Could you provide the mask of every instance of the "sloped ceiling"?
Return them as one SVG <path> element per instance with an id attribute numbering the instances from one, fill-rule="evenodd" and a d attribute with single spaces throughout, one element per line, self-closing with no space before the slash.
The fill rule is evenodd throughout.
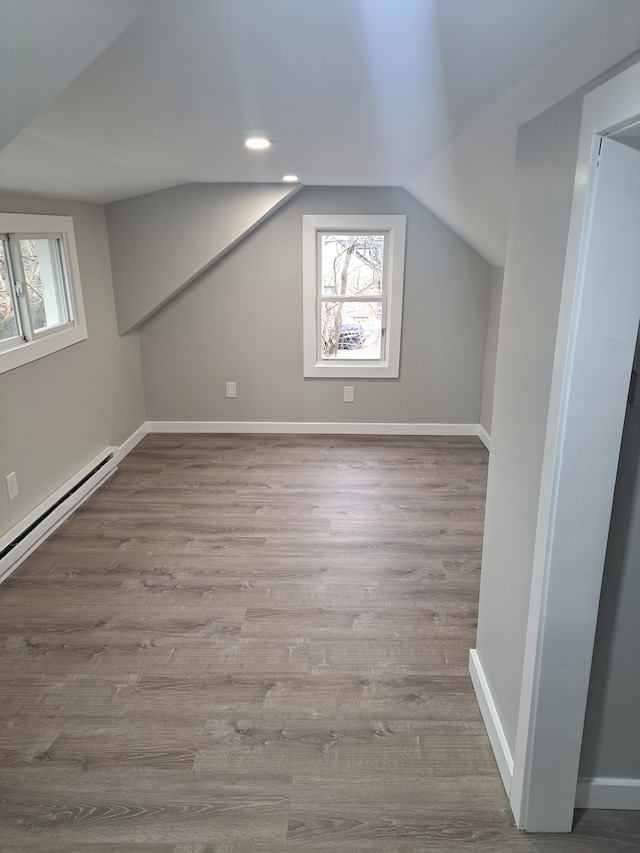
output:
<path id="1" fill-rule="evenodd" d="M 77 78 L 150 4 L 152 0 L 75 0 L 0 0 L 0 149 L 6 145 Z"/>
<path id="2" fill-rule="evenodd" d="M 298 174 L 303 183 L 321 185 L 403 185 L 495 265 L 502 264 L 516 125 L 640 48 L 640 2 L 632 0 L 303 0 L 154 0 L 142 15 L 134 0 L 96 0 L 0 0 L 3 17 L 6 5 L 27 7 L 34 23 L 53 6 L 68 28 L 64 63 L 59 52 L 45 62 L 23 28 L 18 32 L 24 63 L 5 69 L 0 81 L 0 96 L 15 87 L 21 94 L 13 130 L 23 127 L 25 118 L 38 113 L 0 152 L 0 188 L 9 191 L 108 202 L 187 183 L 277 182 L 285 172 Z M 113 42 L 87 67 L 86 35 L 91 42 L 90 7 L 95 7 L 94 30 Z M 100 15 L 110 5 L 133 20 L 124 32 L 106 31 Z M 248 133 L 261 130 L 274 141 L 271 150 L 258 154 L 247 152 L 241 143 Z M 43 81 L 60 62 L 57 89 L 77 71 L 77 77 L 60 95 Z M 33 82 L 35 66 L 43 79 L 41 91 Z M 544 72 L 548 62 L 554 70 L 553 79 Z M 4 27 L 0 49 L 9 38 Z"/>
<path id="3" fill-rule="evenodd" d="M 607 71 L 640 49 L 640 3 L 613 5 L 606 3 L 552 49 L 541 61 L 507 90 L 454 140 L 435 155 L 405 183 L 405 188 L 496 267 L 504 266 L 512 180 L 516 152 L 517 130 L 520 125 Z"/>

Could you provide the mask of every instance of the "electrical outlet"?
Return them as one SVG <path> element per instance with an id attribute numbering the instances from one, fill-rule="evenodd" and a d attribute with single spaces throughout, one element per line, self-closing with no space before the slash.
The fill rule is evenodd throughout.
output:
<path id="1" fill-rule="evenodd" d="M 226 398 L 237 398 L 236 382 L 226 382 Z"/>
<path id="2" fill-rule="evenodd" d="M 6 477 L 6 481 L 8 496 L 10 501 L 17 497 L 19 493 L 16 474 L 13 472 Z"/>
<path id="3" fill-rule="evenodd" d="M 344 386 L 344 395 L 343 400 L 350 403 L 354 402 L 354 386 Z"/>

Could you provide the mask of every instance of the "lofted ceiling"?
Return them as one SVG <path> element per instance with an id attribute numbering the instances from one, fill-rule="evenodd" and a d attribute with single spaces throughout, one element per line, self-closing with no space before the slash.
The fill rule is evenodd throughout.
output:
<path id="1" fill-rule="evenodd" d="M 496 266 L 503 262 L 516 126 L 640 48 L 640 3 L 636 0 L 151 0 L 0 0 L 2 20 L 14 20 L 18 26 L 0 30 L 0 145 L 0 190 L 105 202 L 190 182 L 273 182 L 293 171 L 305 185 L 403 185 Z M 245 135 L 260 130 L 274 142 L 268 152 L 250 153 L 242 145 Z M 52 51 L 51 33 L 60 40 Z"/>

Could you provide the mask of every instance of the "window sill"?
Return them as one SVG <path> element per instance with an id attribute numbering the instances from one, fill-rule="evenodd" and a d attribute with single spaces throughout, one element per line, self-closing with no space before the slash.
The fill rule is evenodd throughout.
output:
<path id="1" fill-rule="evenodd" d="M 0 374 L 1 374 L 39 359 L 84 340 L 88 337 L 86 327 L 77 325 L 57 332 L 52 332 L 38 340 L 32 341 L 25 341 L 4 350 L 0 351 Z"/>
<path id="2" fill-rule="evenodd" d="M 328 364 L 324 362 L 318 362 L 310 365 L 306 365 L 304 373 L 305 378 L 311 378 L 315 377 L 345 379 L 379 379 L 384 378 L 395 379 L 399 378 L 399 370 L 394 367 L 378 363 L 372 364 L 355 364 L 351 362 L 346 361 L 342 362 L 332 362 Z"/>

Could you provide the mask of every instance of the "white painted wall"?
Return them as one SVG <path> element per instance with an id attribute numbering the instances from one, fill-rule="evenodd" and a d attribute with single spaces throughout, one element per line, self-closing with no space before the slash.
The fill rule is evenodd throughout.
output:
<path id="1" fill-rule="evenodd" d="M 540 484 L 555 345 L 574 181 L 582 99 L 574 95 L 524 126 L 519 133 L 498 343 L 479 610 L 477 652 L 512 754 L 515 747 Z"/>
<path id="2" fill-rule="evenodd" d="M 68 215 L 73 218 L 88 333 L 87 340 L 0 375 L 0 478 L 0 536 L 9 530 L 107 446 L 120 444 L 144 422 L 145 416 L 138 334 L 119 338 L 117 332 L 104 210 L 98 205 L 0 195 L 0 211 Z M 9 503 L 4 483 L 4 475 L 16 471 L 20 494 Z"/>
<path id="3" fill-rule="evenodd" d="M 491 434 L 497 354 L 503 286 L 504 270 L 499 268 L 492 268 L 491 285 L 487 334 L 487 340 L 485 350 L 480 423 L 490 438 Z"/>
<path id="4" fill-rule="evenodd" d="M 486 262 L 402 189 L 314 188 L 306 188 L 151 319 L 140 330 L 148 420 L 156 421 L 249 421 L 429 423 L 478 423 L 489 306 L 491 270 Z M 407 241 L 400 379 L 394 380 L 303 379 L 302 353 L 302 214 L 376 213 L 407 214 Z M 224 396 L 224 381 L 237 382 L 238 399 L 230 400 Z M 355 403 L 343 403 L 343 385 L 355 385 Z"/>

